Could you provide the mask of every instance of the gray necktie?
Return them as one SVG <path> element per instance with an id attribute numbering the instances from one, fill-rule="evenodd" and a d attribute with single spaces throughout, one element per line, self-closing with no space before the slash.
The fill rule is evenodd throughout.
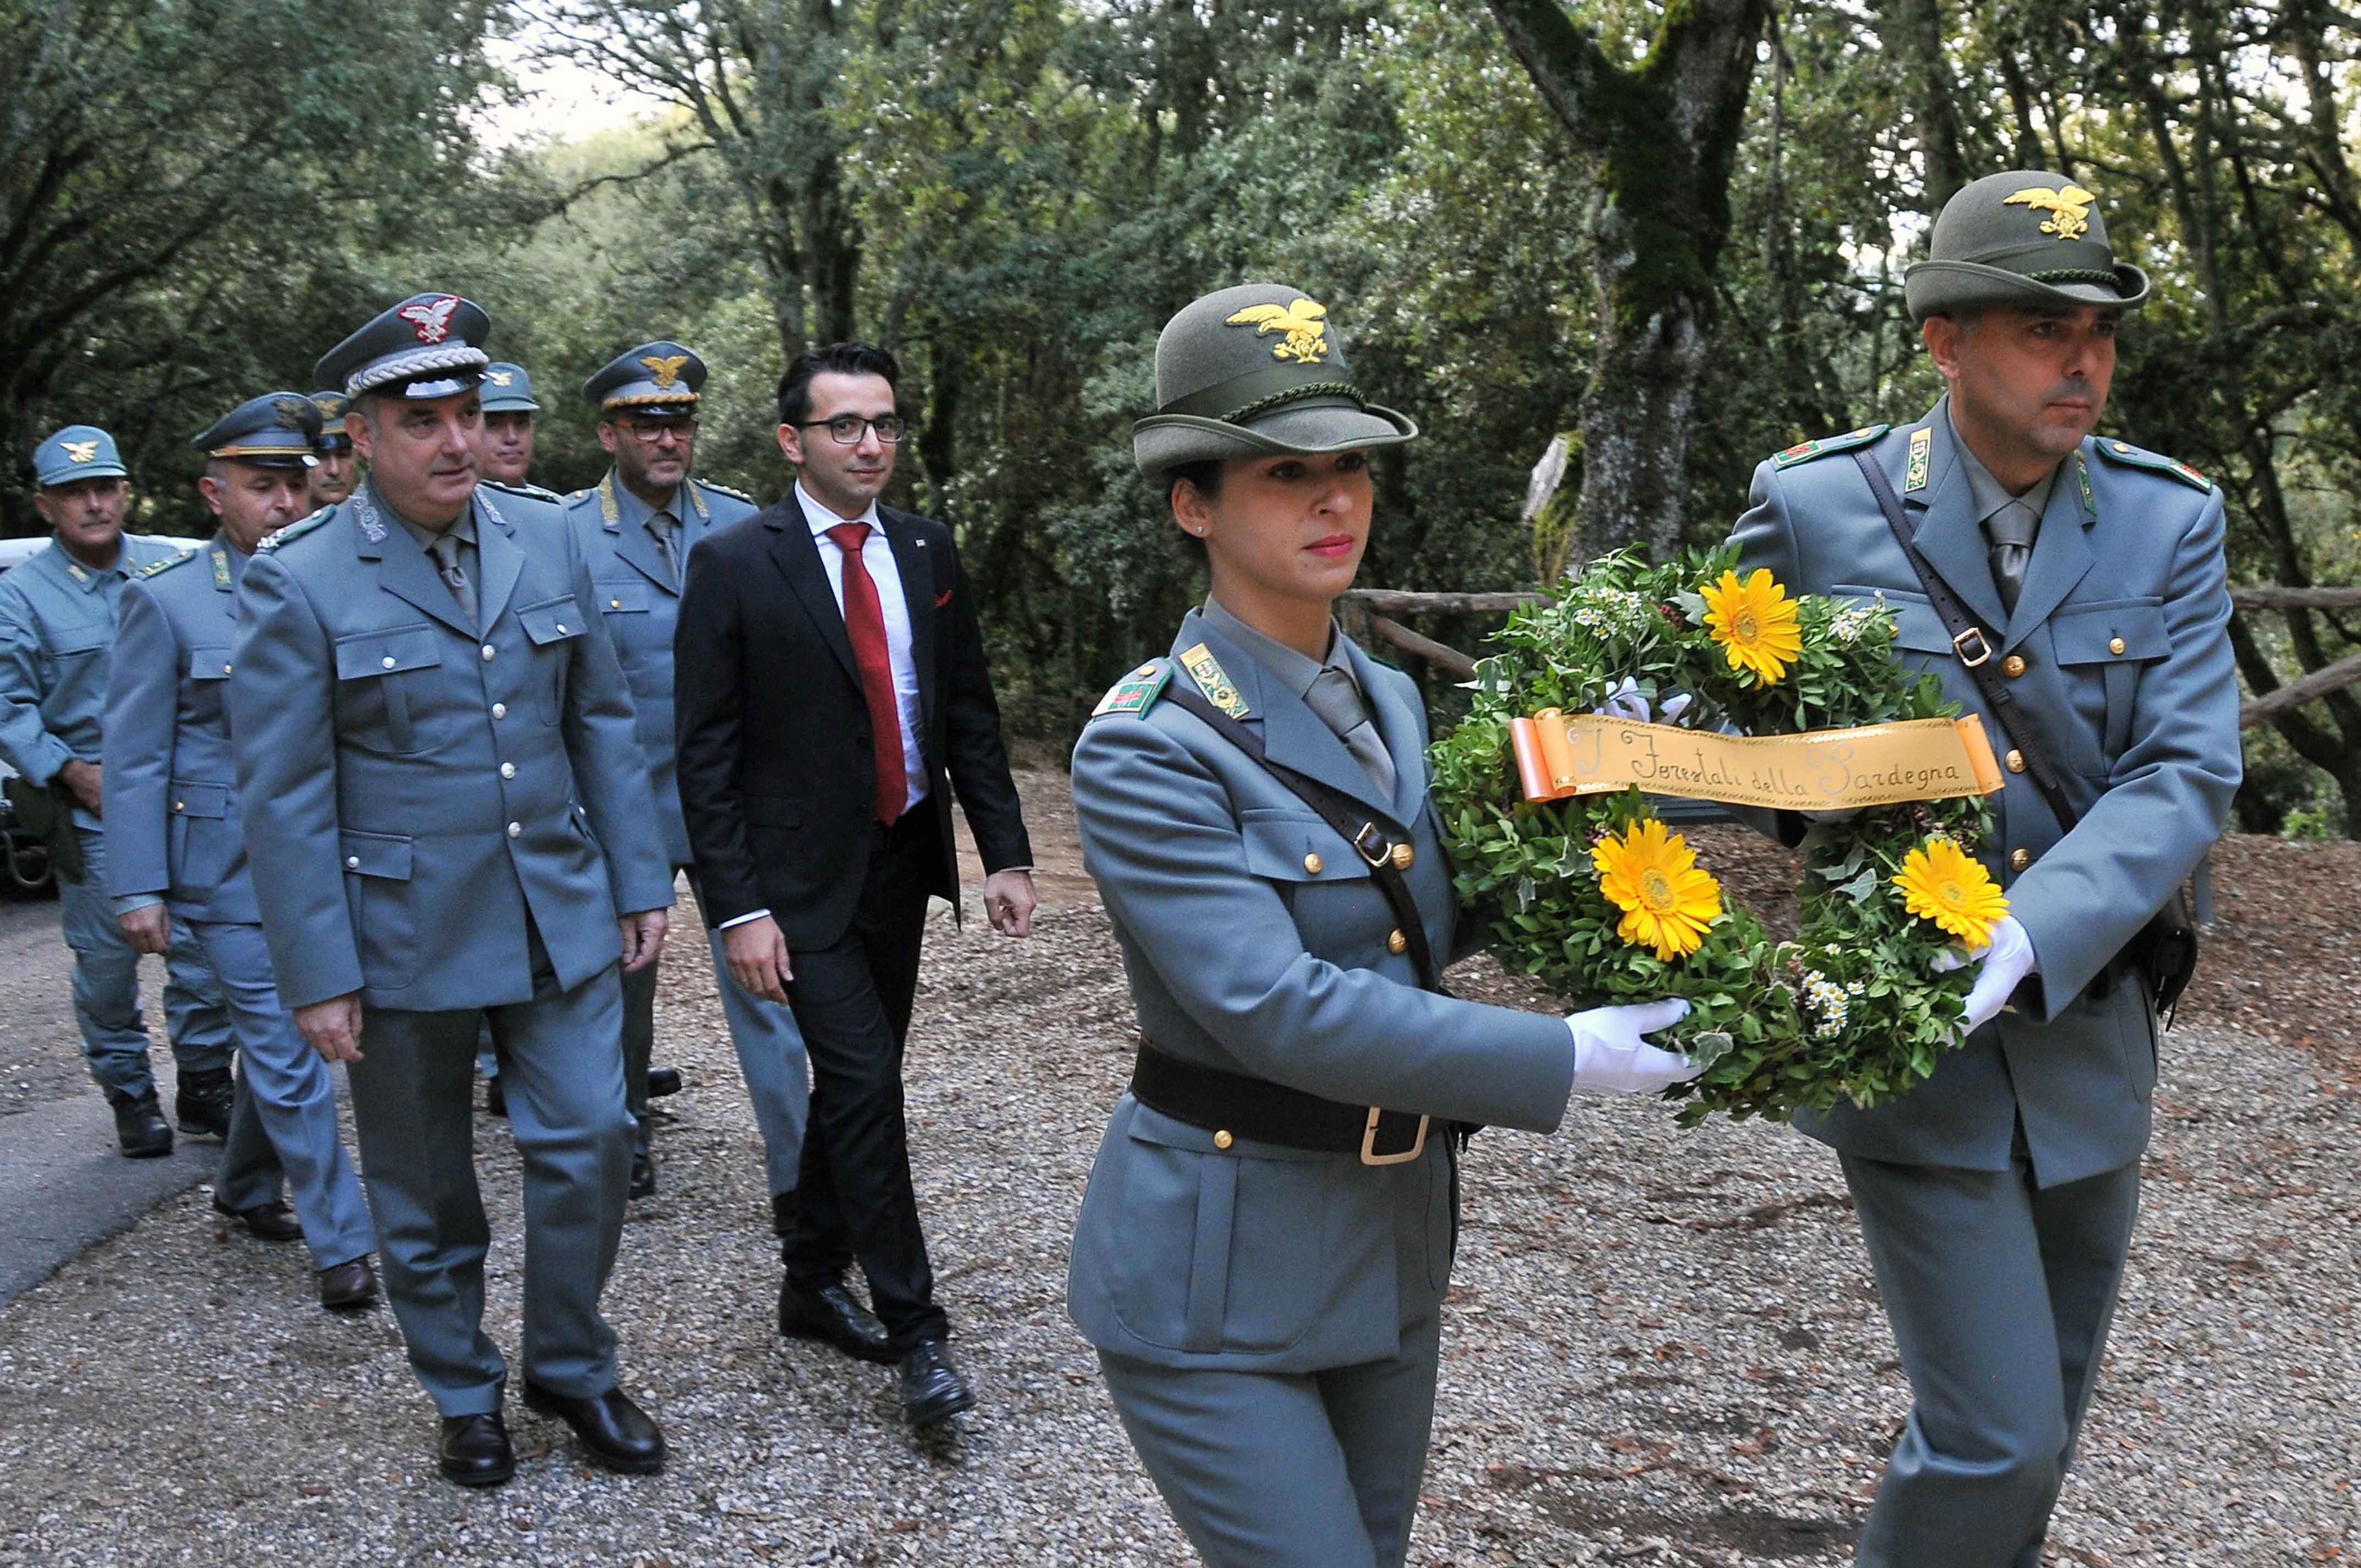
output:
<path id="1" fill-rule="evenodd" d="M 681 582 L 675 545 L 676 521 L 669 510 L 658 510 L 650 517 L 647 526 L 654 538 L 668 572 L 672 586 L 677 587 Z"/>
<path id="2" fill-rule="evenodd" d="M 461 563 L 461 541 L 453 531 L 435 535 L 428 550 L 437 563 L 439 574 L 449 588 L 471 630 L 478 624 L 478 612 L 475 587 Z"/>
<path id="3" fill-rule="evenodd" d="M 1392 802 L 1397 785 L 1396 770 L 1354 681 L 1345 671 L 1332 665 L 1323 667 L 1304 696 L 1307 705 L 1338 737 L 1376 784 L 1384 801 Z"/>
<path id="4" fill-rule="evenodd" d="M 2030 507 L 2021 500 L 2012 500 L 1988 519 L 1985 526 L 1991 540 L 1990 560 L 1994 581 L 2005 608 L 2013 613 L 2019 599 L 2039 522 Z"/>

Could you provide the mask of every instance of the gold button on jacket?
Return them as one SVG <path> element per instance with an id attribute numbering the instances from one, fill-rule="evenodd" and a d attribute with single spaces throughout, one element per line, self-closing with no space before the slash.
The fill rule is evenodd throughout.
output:
<path id="1" fill-rule="evenodd" d="M 1405 952 L 1409 944 L 1407 937 L 1402 930 L 1397 928 L 1389 934 L 1387 945 L 1389 952 L 1396 955 Z"/>

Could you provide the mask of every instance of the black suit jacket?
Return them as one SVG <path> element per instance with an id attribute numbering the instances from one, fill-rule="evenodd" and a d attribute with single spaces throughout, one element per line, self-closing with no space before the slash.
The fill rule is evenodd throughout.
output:
<path id="1" fill-rule="evenodd" d="M 793 492 L 765 510 L 708 534 L 689 553 L 674 644 L 679 789 L 703 914 L 709 927 L 767 906 L 793 949 L 827 947 L 849 928 L 867 869 L 876 784 L 870 721 L 845 625 L 801 505 Z M 909 612 L 929 795 L 916 809 L 934 812 L 942 850 L 931 893 L 960 904 L 950 803 L 956 791 L 988 872 L 1031 863 L 1031 853 L 1003 740 L 973 599 L 949 529 L 935 521 L 880 507 Z"/>

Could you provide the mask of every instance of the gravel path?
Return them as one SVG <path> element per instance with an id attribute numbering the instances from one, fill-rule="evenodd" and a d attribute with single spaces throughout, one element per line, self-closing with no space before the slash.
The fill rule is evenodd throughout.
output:
<path id="1" fill-rule="evenodd" d="M 461 1493 L 433 1472 L 433 1409 L 409 1376 L 390 1314 L 339 1322 L 316 1309 L 301 1254 L 222 1233 L 201 1190 L 168 1204 L 0 1313 L 0 1563 L 1168 1564 L 1192 1561 L 1131 1455 L 1061 1300 L 1065 1244 L 1104 1115 L 1126 1070 L 1128 1009 L 1104 916 L 1084 901 L 1047 912 L 1029 945 L 934 923 L 908 1071 L 918 1186 L 943 1296 L 983 1405 L 935 1441 L 915 1444 L 900 1426 L 891 1375 L 772 1332 L 777 1273 L 753 1130 L 707 973 L 668 964 L 657 1053 L 688 1080 L 660 1129 L 661 1195 L 635 1207 L 608 1306 L 622 1335 L 625 1385 L 662 1416 L 676 1455 L 663 1477 L 628 1480 L 587 1466 L 559 1427 L 509 1407 L 523 1461 L 516 1483 L 488 1495 Z M 1413 1563 L 1841 1564 L 1906 1398 L 1832 1157 L 1781 1128 L 1717 1126 L 1684 1135 L 1658 1106 L 1580 1099 L 1554 1137 L 1488 1132 L 1473 1150 L 1440 1409 Z M 2147 1205 L 2106 1376 L 2056 1528 L 2052 1563 L 2169 1567 L 2361 1561 L 2361 1348 L 2352 1162 L 2361 1110 L 2309 1053 L 2208 1024 L 2169 1036 Z M 514 1354 L 520 1254 L 516 1162 L 501 1123 L 478 1121 L 493 1226 L 491 1332 Z M 1482 960 L 1454 977 L 1462 992 L 1510 993 Z"/>

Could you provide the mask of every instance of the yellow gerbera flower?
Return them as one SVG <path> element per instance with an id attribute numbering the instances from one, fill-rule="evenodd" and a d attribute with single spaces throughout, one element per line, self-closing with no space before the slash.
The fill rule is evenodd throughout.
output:
<path id="1" fill-rule="evenodd" d="M 1766 569 L 1758 569 L 1741 583 L 1735 571 L 1726 571 L 1717 582 L 1705 585 L 1700 592 L 1708 607 L 1706 620 L 1711 637 L 1724 647 L 1731 669 L 1752 669 L 1765 685 L 1780 681 L 1802 650 L 1796 606 Z"/>
<path id="2" fill-rule="evenodd" d="M 1620 838 L 1604 837 L 1593 847 L 1592 857 L 1604 895 L 1624 912 L 1617 935 L 1631 945 L 1652 947 L 1665 962 L 1697 950 L 1707 930 L 1724 908 L 1717 879 L 1696 866 L 1695 856 L 1679 834 L 1669 834 L 1662 821 L 1649 817 L 1631 824 Z"/>
<path id="3" fill-rule="evenodd" d="M 1933 921 L 1942 930 L 1974 949 L 1989 944 L 1993 926 L 2007 914 L 2008 903 L 1983 866 L 1949 839 L 1936 838 L 1909 851 L 1893 882 L 1901 891 L 1910 915 Z"/>

